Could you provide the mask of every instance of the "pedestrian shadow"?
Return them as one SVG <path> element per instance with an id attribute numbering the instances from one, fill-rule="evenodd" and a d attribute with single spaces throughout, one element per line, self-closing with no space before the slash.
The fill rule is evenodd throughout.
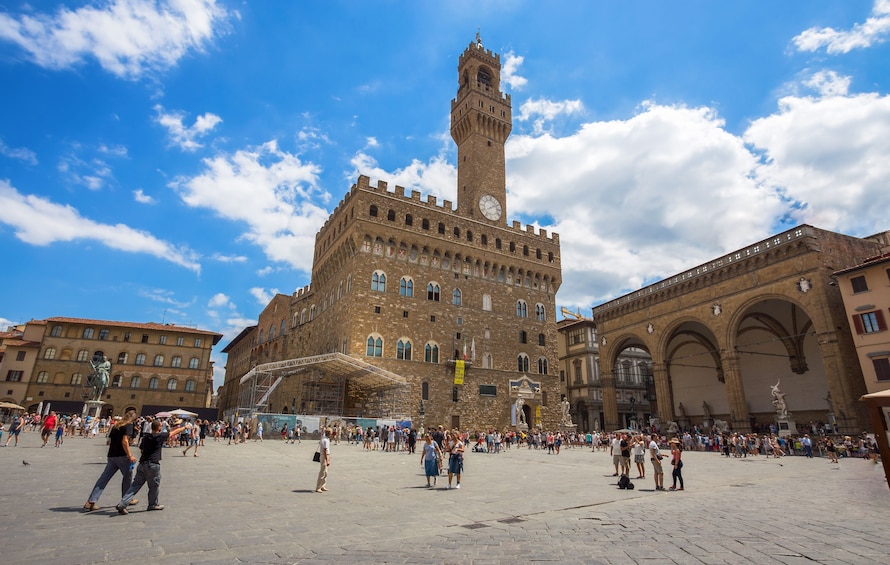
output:
<path id="1" fill-rule="evenodd" d="M 292 491 L 294 493 L 314 493 L 315 491 L 315 489 L 297 489 Z"/>
<path id="2" fill-rule="evenodd" d="M 52 512 L 67 513 L 77 513 L 88 514 L 88 512 L 85 512 L 83 508 L 79 506 L 75 507 L 61 507 L 49 508 L 48 510 Z M 89 512 L 89 513 L 94 513 L 98 511 Z"/>

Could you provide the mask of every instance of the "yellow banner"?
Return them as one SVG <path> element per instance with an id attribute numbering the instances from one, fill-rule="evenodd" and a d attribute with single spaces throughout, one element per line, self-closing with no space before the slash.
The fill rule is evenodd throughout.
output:
<path id="1" fill-rule="evenodd" d="M 462 360 L 456 360 L 455 364 L 454 385 L 464 385 L 465 362 Z"/>

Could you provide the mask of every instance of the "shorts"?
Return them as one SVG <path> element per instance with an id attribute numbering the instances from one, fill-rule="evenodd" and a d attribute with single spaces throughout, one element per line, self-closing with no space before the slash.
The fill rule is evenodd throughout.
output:
<path id="1" fill-rule="evenodd" d="M 634 462 L 636 463 L 640 463 L 640 464 L 644 463 L 644 455 L 640 454 L 641 455 L 634 455 Z"/>
<path id="2" fill-rule="evenodd" d="M 53 430 L 48 428 L 42 428 L 41 435 L 42 438 L 48 438 L 53 432 Z"/>
<path id="3" fill-rule="evenodd" d="M 616 467 L 617 466 L 621 464 L 621 456 L 619 455 L 613 455 L 613 463 Z"/>
<path id="4" fill-rule="evenodd" d="M 663 470 L 661 461 L 656 458 L 651 458 L 651 462 L 653 466 L 655 475 L 656 474 L 663 474 Z"/>
<path id="5" fill-rule="evenodd" d="M 462 471 L 462 456 L 458 455 L 451 455 L 449 458 L 448 472 L 452 474 L 460 474 Z"/>

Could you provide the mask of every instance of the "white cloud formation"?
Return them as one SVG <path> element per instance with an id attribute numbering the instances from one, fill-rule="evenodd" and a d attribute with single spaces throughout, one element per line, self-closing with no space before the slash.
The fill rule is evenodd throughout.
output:
<path id="1" fill-rule="evenodd" d="M 174 65 L 190 50 L 201 51 L 231 16 L 237 17 L 237 13 L 230 14 L 214 0 L 111 0 L 100 5 L 88 5 L 73 9 L 61 6 L 55 14 L 40 13 L 12 16 L 7 13 L 0 13 L 0 38 L 18 45 L 38 65 L 52 69 L 63 69 L 73 67 L 88 57 L 94 57 L 105 70 L 123 78 L 137 78 L 147 72 L 163 70 Z"/>
<path id="2" fill-rule="evenodd" d="M 0 180 L 0 221 L 13 228 L 18 239 L 31 245 L 44 246 L 60 241 L 94 240 L 112 249 L 136 253 L 145 253 L 181 266 L 198 273 L 200 269 L 196 254 L 184 247 L 178 247 L 157 238 L 146 232 L 121 224 L 104 224 L 82 217 L 76 209 L 68 205 L 59 204 L 38 196 L 20 194 L 8 181 Z"/>
<path id="3" fill-rule="evenodd" d="M 0 155 L 11 158 L 27 162 L 32 165 L 37 165 L 38 161 L 35 153 L 27 148 L 12 148 L 8 146 L 0 138 Z"/>
<path id="4" fill-rule="evenodd" d="M 890 130 L 890 96 L 873 93 L 847 94 L 844 77 L 837 77 L 834 81 L 822 75 L 807 82 L 818 88 L 819 96 L 787 96 L 779 100 L 779 108 L 776 113 L 754 121 L 743 135 L 746 141 L 764 152 L 765 161 L 757 171 L 757 179 L 781 188 L 785 197 L 794 203 L 788 215 L 797 222 L 805 222 L 824 228 L 862 236 L 886 230 L 888 224 L 886 211 L 890 208 Z"/>
<path id="5" fill-rule="evenodd" d="M 7 331 L 8 328 L 13 327 L 18 324 L 6 318 L 2 317 L 0 317 L 0 331 Z"/>
<path id="6" fill-rule="evenodd" d="M 82 146 L 75 143 L 71 153 L 62 157 L 56 169 L 65 176 L 69 182 L 87 187 L 90 190 L 96 191 L 102 189 L 108 182 L 113 180 L 112 168 L 103 159 L 95 158 L 86 160 L 80 157 L 75 153 L 87 150 Z"/>
<path id="7" fill-rule="evenodd" d="M 250 294 L 256 299 L 257 303 L 265 307 L 279 292 L 277 288 L 272 288 L 267 291 L 263 288 L 259 287 L 253 287 L 249 289 Z"/>
<path id="8" fill-rule="evenodd" d="M 230 298 L 226 294 L 222 293 L 217 293 L 208 301 L 208 306 L 212 308 L 218 308 L 225 307 L 234 308 L 234 304 L 231 303 Z"/>
<path id="9" fill-rule="evenodd" d="M 313 197 L 327 196 L 317 188 L 319 169 L 315 164 L 302 162 L 298 156 L 279 149 L 274 140 L 257 147 L 240 150 L 233 154 L 222 154 L 202 160 L 204 171 L 193 177 L 178 176 L 170 185 L 188 206 L 211 209 L 221 217 L 247 224 L 247 230 L 242 237 L 261 247 L 270 260 L 287 263 L 295 268 L 310 271 L 314 249 L 315 234 L 329 216 L 328 211 L 312 202 Z"/>
<path id="10" fill-rule="evenodd" d="M 194 124 L 187 126 L 182 123 L 186 115 L 182 112 L 165 112 L 161 105 L 156 105 L 154 108 L 158 115 L 156 121 L 167 130 L 172 142 L 184 151 L 192 152 L 204 146 L 196 140 L 201 138 L 214 129 L 223 120 L 218 116 L 208 112 L 196 118 Z"/>
<path id="11" fill-rule="evenodd" d="M 243 263 L 247 261 L 247 257 L 243 256 L 235 255 L 225 255 L 218 253 L 216 253 L 207 258 L 212 260 L 224 263 Z"/>
<path id="12" fill-rule="evenodd" d="M 560 138 L 549 135 L 513 137 L 507 144 L 508 213 L 553 220 L 542 227 L 560 234 L 563 283 L 559 296 L 560 303 L 587 306 L 613 297 L 706 260 L 768 234 L 781 209 L 779 196 L 757 184 L 751 177 L 758 160 L 745 147 L 741 139 L 725 131 L 723 122 L 711 108 L 692 108 L 645 103 L 638 114 L 626 120 L 586 123 L 574 134 Z"/>
<path id="13" fill-rule="evenodd" d="M 175 291 L 164 289 L 142 289 L 137 293 L 141 296 L 160 303 L 175 307 L 176 309 L 166 309 L 165 312 L 169 314 L 184 315 L 184 312 L 177 309 L 186 309 L 195 304 L 195 298 L 185 302 L 175 299 Z"/>
<path id="14" fill-rule="evenodd" d="M 110 155 L 116 157 L 128 157 L 128 150 L 126 146 L 117 145 L 113 146 L 108 146 L 104 144 L 100 144 L 98 149 L 100 153 Z"/>
<path id="15" fill-rule="evenodd" d="M 872 16 L 866 19 L 865 23 L 856 23 L 851 30 L 836 30 L 830 27 L 811 27 L 792 39 L 798 50 L 813 52 L 823 48 L 830 54 L 848 53 L 854 49 L 868 48 L 874 44 L 884 42 L 890 33 L 890 0 L 875 0 L 872 12 Z"/>
<path id="16" fill-rule="evenodd" d="M 366 153 L 360 151 L 350 160 L 354 170 L 349 174 L 353 183 L 358 175 L 370 176 L 372 184 L 379 180 L 387 181 L 389 190 L 393 190 L 396 185 L 405 187 L 407 194 L 412 190 L 417 190 L 423 194 L 436 196 L 440 203 L 442 199 L 455 200 L 457 181 L 457 172 L 455 167 L 441 154 L 424 163 L 415 159 L 407 166 L 392 172 L 382 169 L 374 158 Z"/>
<path id="17" fill-rule="evenodd" d="M 156 202 L 155 199 L 150 196 L 145 194 L 142 189 L 138 189 L 133 192 L 134 198 L 137 202 L 145 204 L 153 204 Z"/>
<path id="18" fill-rule="evenodd" d="M 520 106 L 520 112 L 516 119 L 518 121 L 527 121 L 532 120 L 535 133 L 542 133 L 546 130 L 545 124 L 552 121 L 559 116 L 564 115 L 568 116 L 583 113 L 584 107 L 580 100 L 572 100 L 554 101 L 543 99 L 529 99 Z"/>
<path id="19" fill-rule="evenodd" d="M 527 84 L 528 80 L 518 74 L 519 68 L 524 61 L 524 57 L 516 55 L 512 50 L 504 54 L 501 72 L 501 81 L 509 85 L 511 89 L 519 90 Z"/>

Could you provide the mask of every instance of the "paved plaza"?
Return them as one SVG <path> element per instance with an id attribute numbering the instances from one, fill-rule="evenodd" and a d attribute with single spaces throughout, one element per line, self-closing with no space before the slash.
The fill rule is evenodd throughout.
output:
<path id="1" fill-rule="evenodd" d="M 713 453 L 685 452 L 685 492 L 655 492 L 651 478 L 636 480 L 633 492 L 616 489 L 609 454 L 581 448 L 565 449 L 557 456 L 523 448 L 496 455 L 468 453 L 461 490 L 446 490 L 444 475 L 437 489 L 426 489 L 419 454 L 369 452 L 343 443 L 333 446 L 328 493 L 313 493 L 318 464 L 311 461 L 317 440 L 289 446 L 276 439 L 233 446 L 209 441 L 196 458 L 171 448 L 164 451 L 160 502 L 167 508 L 160 512 L 146 512 L 146 489 L 137 496 L 142 502 L 124 517 L 113 509 L 120 496 L 119 474 L 109 485 L 99 503 L 102 509 L 86 514 L 81 508 L 105 463 L 105 439 L 69 438 L 61 448 L 41 447 L 38 432 L 23 433 L 19 447 L 0 448 L 0 562 L 8 564 L 185 563 L 422 563 L 732 563 L 890 563 L 890 494 L 881 466 L 859 459 L 842 459 L 840 464 L 804 457 L 728 459 Z"/>

